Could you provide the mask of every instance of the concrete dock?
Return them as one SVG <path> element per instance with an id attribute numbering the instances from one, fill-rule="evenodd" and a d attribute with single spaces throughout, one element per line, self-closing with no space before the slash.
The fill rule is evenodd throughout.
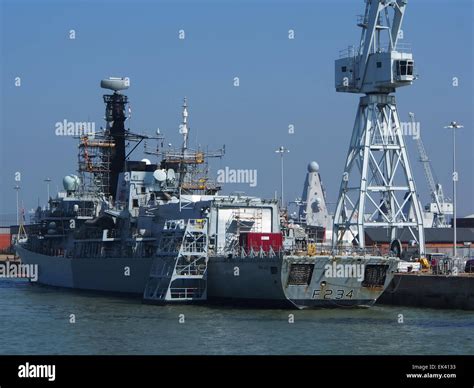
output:
<path id="1" fill-rule="evenodd" d="M 8 261 L 13 262 L 18 262 L 20 261 L 19 257 L 12 253 L 13 254 L 0 254 L 0 263 Z"/>
<path id="2" fill-rule="evenodd" d="M 474 310 L 474 274 L 460 274 L 456 276 L 450 275 L 435 275 L 423 273 L 401 273 L 396 275 L 386 290 L 376 303 L 381 304 L 433 308 L 453 309 Z"/>

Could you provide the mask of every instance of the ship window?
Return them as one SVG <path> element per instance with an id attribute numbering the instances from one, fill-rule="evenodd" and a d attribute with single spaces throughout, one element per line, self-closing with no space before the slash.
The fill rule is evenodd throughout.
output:
<path id="1" fill-rule="evenodd" d="M 132 204 L 132 205 L 134 208 L 138 208 L 139 207 L 138 203 L 138 199 L 133 199 Z"/>
<path id="2" fill-rule="evenodd" d="M 348 67 L 344 66 L 341 68 L 342 72 L 347 72 L 347 68 Z"/>
<path id="3" fill-rule="evenodd" d="M 407 61 L 403 60 L 405 61 L 398 61 L 397 71 L 397 75 L 400 76 L 408 76 L 406 75 L 412 76 L 413 74 L 413 68 L 414 66 L 413 61 Z"/>
<path id="4" fill-rule="evenodd" d="M 377 67 L 377 68 L 381 68 L 382 66 L 382 62 L 378 62 L 376 63 Z"/>
<path id="5" fill-rule="evenodd" d="M 146 193 L 146 187 L 141 186 L 143 187 L 141 187 L 141 192 L 142 194 Z"/>
<path id="6" fill-rule="evenodd" d="M 278 273 L 278 268 L 274 266 L 273 266 L 269 269 L 271 270 L 271 274 L 275 275 L 276 274 Z"/>
<path id="7" fill-rule="evenodd" d="M 400 71 L 401 75 L 406 75 L 407 71 L 407 65 L 406 61 L 404 61 L 400 63 Z"/>
<path id="8" fill-rule="evenodd" d="M 413 74 L 413 70 L 414 66 L 413 61 L 408 61 L 407 64 L 407 75 L 411 75 L 412 76 Z"/>

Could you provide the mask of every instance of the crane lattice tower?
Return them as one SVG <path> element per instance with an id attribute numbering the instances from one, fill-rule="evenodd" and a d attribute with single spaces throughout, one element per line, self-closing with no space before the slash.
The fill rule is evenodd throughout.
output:
<path id="1" fill-rule="evenodd" d="M 414 179 L 410 165 L 398 114 L 394 93 L 398 87 L 411 85 L 415 78 L 413 56 L 409 49 L 400 43 L 401 27 L 406 7 L 407 0 L 366 0 L 365 14 L 359 17 L 358 25 L 362 30 L 359 48 L 351 47 L 341 53 L 340 58 L 335 61 L 335 83 L 337 92 L 364 94 L 360 99 L 348 153 L 345 164 L 334 218 L 333 243 L 336 247 L 348 240 L 353 242 L 361 248 L 365 248 L 365 229 L 375 227 L 388 229 L 391 240 L 397 239 L 400 229 L 408 228 L 419 249 L 419 254 L 424 254 L 424 236 L 421 206 L 417 197 Z"/>

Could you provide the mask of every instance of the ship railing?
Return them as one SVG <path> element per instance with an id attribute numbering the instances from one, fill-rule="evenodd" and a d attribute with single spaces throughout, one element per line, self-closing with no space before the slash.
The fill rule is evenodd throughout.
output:
<path id="1" fill-rule="evenodd" d="M 397 42 L 397 43 L 394 49 L 392 49 L 389 43 L 383 44 L 385 45 L 380 45 L 377 49 L 377 53 L 387 53 L 391 51 L 401 53 L 408 54 L 412 54 L 412 47 L 411 43 L 405 42 Z M 360 46 L 355 46 L 351 45 L 346 48 L 339 51 L 339 59 L 348 58 L 352 58 L 356 59 L 361 53 Z"/>
<path id="2" fill-rule="evenodd" d="M 180 288 L 170 288 L 170 292 L 172 300 L 173 299 L 190 299 L 198 297 L 199 298 L 203 294 L 204 290 L 203 288 L 197 287 L 184 287 Z"/>
<path id="3" fill-rule="evenodd" d="M 232 249 L 222 249 L 215 252 L 210 252 L 208 256 L 224 256 L 231 257 L 254 258 L 270 258 L 285 255 L 308 256 L 326 256 L 331 255 L 336 256 L 363 256 L 367 255 L 378 256 L 386 256 L 389 252 L 384 252 L 379 248 L 372 248 L 372 247 L 363 249 L 354 247 L 343 247 L 335 248 L 330 245 L 324 246 L 316 244 L 316 249 L 312 250 L 299 247 L 283 247 L 279 249 L 274 249 L 271 247 L 268 249 L 262 249 L 264 247 L 247 249 L 243 247 L 236 247 Z"/>
<path id="4" fill-rule="evenodd" d="M 334 246 L 330 244 L 326 244 L 310 243 L 305 247 L 293 245 L 289 246 L 285 245 L 285 254 L 305 255 L 312 256 L 324 256 L 328 255 L 337 256 L 363 256 L 367 255 L 378 256 L 385 256 L 389 254 L 388 249 L 383 249 L 380 247 L 369 247 L 363 248 L 352 246 Z"/>
<path id="5" fill-rule="evenodd" d="M 206 266 L 203 264 L 195 264 L 194 262 L 187 265 L 177 265 L 175 269 L 176 269 L 176 273 L 181 276 L 201 276 L 205 274 L 206 270 Z"/>
<path id="6" fill-rule="evenodd" d="M 316 245 L 317 255 L 319 250 L 325 253 L 323 254 L 328 254 L 340 256 L 363 256 L 367 255 L 378 256 L 385 256 L 389 253 L 387 249 L 383 249 L 377 246 L 372 246 L 363 248 L 352 246 L 340 246 L 324 245 L 320 246 Z"/>
<path id="7" fill-rule="evenodd" d="M 80 206 L 75 214 L 75 215 L 79 217 L 93 217 L 95 214 L 95 210 L 94 206 Z"/>
<path id="8" fill-rule="evenodd" d="M 466 265 L 467 259 L 459 258 L 453 258 L 445 257 L 447 258 L 434 259 L 431 264 L 431 272 L 436 275 L 448 275 L 457 274 L 465 271 L 465 267 Z"/>
<path id="9" fill-rule="evenodd" d="M 235 247 L 231 249 L 221 249 L 214 252 L 209 252 L 209 256 L 247 257 L 254 258 L 263 258 L 274 257 L 283 255 L 294 255 L 301 256 L 305 255 L 310 256 L 324 256 L 328 255 L 337 256 L 386 256 L 389 254 L 388 249 L 383 249 L 380 247 L 370 247 L 362 248 L 349 246 L 345 247 L 334 247 L 330 245 L 315 244 L 316 248 L 314 249 L 291 246 L 290 247 L 286 246 L 279 249 L 274 249 L 271 247 L 268 249 L 262 249 L 264 247 L 247 249 L 243 247 Z"/>
<path id="10" fill-rule="evenodd" d="M 268 249 L 264 249 L 261 247 L 258 249 L 251 248 L 246 250 L 244 247 L 239 247 L 237 246 L 231 249 L 221 249 L 215 252 L 209 252 L 210 257 L 220 256 L 224 256 L 234 258 L 232 257 L 249 258 L 271 258 L 279 256 L 284 252 L 281 249 L 275 250 L 271 247 Z"/>
<path id="11" fill-rule="evenodd" d="M 267 250 L 263 249 L 263 247 L 259 247 L 258 249 L 251 248 L 246 251 L 242 246 L 240 250 L 242 258 L 243 257 L 254 257 L 267 258 L 271 258 L 276 257 L 278 252 L 279 254 L 281 250 L 277 250 L 277 252 L 270 246 Z"/>
<path id="12" fill-rule="evenodd" d="M 355 46 L 351 45 L 344 49 L 340 50 L 339 51 L 339 57 L 340 59 L 345 58 L 352 58 L 357 56 L 359 51 Z"/>
<path id="13" fill-rule="evenodd" d="M 397 42 L 396 46 L 394 50 L 395 51 L 401 53 L 412 53 L 412 47 L 411 43 L 403 42 Z M 388 46 L 387 49 L 388 51 Z"/>

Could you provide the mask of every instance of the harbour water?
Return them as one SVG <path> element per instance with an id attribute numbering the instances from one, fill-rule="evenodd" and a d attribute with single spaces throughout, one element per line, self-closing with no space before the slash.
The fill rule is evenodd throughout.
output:
<path id="1" fill-rule="evenodd" d="M 139 299 L 116 297 L 42 287 L 21 279 L 0 279 L 0 354 L 165 354 L 259 355 L 263 354 L 324 355 L 386 354 L 391 355 L 474 354 L 474 312 L 458 310 L 440 310 L 384 306 L 377 305 L 370 309 L 292 310 L 264 310 L 201 306 L 156 306 L 143 304 Z"/>

